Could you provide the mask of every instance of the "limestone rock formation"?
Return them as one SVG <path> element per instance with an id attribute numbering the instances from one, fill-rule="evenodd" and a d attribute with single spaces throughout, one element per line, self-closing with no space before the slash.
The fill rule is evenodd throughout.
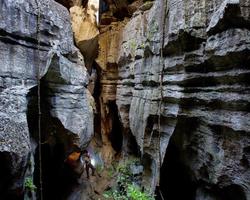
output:
<path id="1" fill-rule="evenodd" d="M 99 52 L 96 61 L 97 65 L 98 64 L 101 75 L 99 76 L 100 86 L 100 95 L 98 100 L 100 105 L 101 127 L 101 132 L 103 145 L 104 145 L 102 154 L 106 161 L 106 162 L 110 162 L 113 160 L 115 152 L 112 147 L 109 138 L 112 131 L 115 118 L 118 118 L 117 113 L 114 113 L 114 108 L 111 108 L 111 104 L 115 105 L 116 99 L 116 92 L 118 76 L 118 64 L 117 66 L 118 53 L 117 49 L 120 49 L 119 42 L 120 44 L 121 31 L 125 23 L 119 22 L 112 22 L 110 25 L 101 27 L 100 29 L 99 42 Z"/>
<path id="2" fill-rule="evenodd" d="M 1 164 L 0 181 L 0 199 L 10 199 L 22 196 L 23 191 L 24 177 L 28 166 L 31 153 L 36 151 L 31 144 L 31 140 L 38 144 L 37 115 L 38 117 L 37 102 L 37 97 L 38 73 L 41 79 L 41 87 L 42 115 L 48 115 L 51 117 L 42 122 L 42 130 L 44 135 L 42 138 L 44 142 L 52 146 L 59 142 L 56 137 L 68 137 L 64 144 L 65 151 L 74 143 L 80 146 L 86 146 L 90 140 L 93 133 L 93 112 L 87 97 L 86 87 L 88 83 L 88 76 L 84 64 L 83 59 L 78 51 L 74 46 L 69 13 L 63 6 L 51 0 L 43 1 L 34 1 L 36 0 L 22 1 L 4 0 L 0 2 L 0 41 L 1 45 L 0 52 L 0 145 L 0 160 Z M 53 131 L 47 131 L 49 126 L 53 127 Z M 52 136 L 52 142 L 49 141 Z"/>
<path id="3" fill-rule="evenodd" d="M 44 177 L 45 196 L 54 199 L 79 199 L 102 198 L 102 192 L 109 189 L 116 180 L 110 179 L 109 168 L 118 160 L 124 161 L 130 153 L 141 158 L 137 167 L 132 167 L 133 174 L 140 175 L 138 183 L 165 199 L 212 200 L 246 200 L 250 199 L 250 55 L 250 0 L 244 0 L 118 0 L 100 0 L 100 20 L 97 13 L 99 9 L 97 0 L 44 0 L 1 0 L 0 5 L 0 162 L 5 164 L 0 165 L 0 199 L 13 199 L 23 197 L 26 176 L 38 176 L 39 167 L 38 144 L 38 121 L 40 112 L 42 139 L 42 154 Z M 102 157 L 103 177 L 97 176 L 81 184 L 77 183 L 75 188 L 65 187 L 62 183 L 72 184 L 69 180 L 76 175 L 70 174 L 68 179 L 63 167 L 64 157 L 72 146 L 86 147 L 96 132 L 90 148 L 102 152 L 98 156 Z M 100 182 L 96 187 L 92 187 L 96 182 Z M 34 177 L 39 188 L 38 178 Z M 65 5 L 67 9 L 55 2 Z M 93 108 L 95 112 L 95 121 L 93 115 Z M 41 82 L 38 86 L 38 76 Z"/>
<path id="4" fill-rule="evenodd" d="M 99 4 L 97 0 L 89 0 L 84 8 L 81 4 L 79 6 L 77 2 L 76 2 L 73 7 L 70 8 L 70 12 L 73 32 L 74 32 L 74 36 L 76 44 L 83 54 L 85 59 L 85 64 L 90 73 L 92 68 L 93 62 L 97 56 L 98 50 L 98 37 L 99 31 L 97 27 L 98 16 Z"/>
<path id="5" fill-rule="evenodd" d="M 149 163 L 148 172 L 145 176 L 145 183 L 154 188 L 158 183 L 160 175 L 160 166 L 169 160 L 164 159 L 166 151 L 170 148 L 169 139 L 174 144 L 180 153 L 179 158 L 181 163 L 185 166 L 190 182 L 198 185 L 194 190 L 195 199 L 215 199 L 219 198 L 226 199 L 230 194 L 235 192 L 241 199 L 250 199 L 249 142 L 249 116 L 249 48 L 249 17 L 250 9 L 248 1 L 195 1 L 171 0 L 165 1 L 157 0 L 150 10 L 137 10 L 122 31 L 120 43 L 113 46 L 120 46 L 118 61 L 117 59 L 119 78 L 117 84 L 116 99 L 122 124 L 124 129 L 129 129 L 135 137 L 144 159 Z M 106 51 L 101 55 L 109 55 L 112 48 Z M 162 171 L 163 180 L 166 172 Z"/>

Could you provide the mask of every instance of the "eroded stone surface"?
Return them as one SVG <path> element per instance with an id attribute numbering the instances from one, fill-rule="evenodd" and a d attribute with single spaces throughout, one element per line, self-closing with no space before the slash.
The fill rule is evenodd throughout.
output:
<path id="1" fill-rule="evenodd" d="M 123 30 L 118 62 L 119 66 L 119 79 L 117 89 L 117 101 L 123 126 L 130 129 L 135 137 L 143 155 L 151 158 L 152 173 L 149 185 L 153 188 L 157 185 L 159 172 L 159 166 L 163 161 L 164 156 L 169 140 L 173 134 L 183 135 L 182 144 L 178 147 L 183 151 L 184 163 L 192 172 L 197 181 L 202 180 L 209 189 L 211 185 L 219 190 L 234 185 L 239 186 L 244 192 L 245 197 L 249 198 L 250 188 L 249 177 L 248 156 L 245 149 L 249 149 L 249 82 L 247 78 L 249 74 L 249 21 L 248 14 L 250 9 L 246 2 L 242 5 L 241 1 L 215 1 L 211 2 L 201 1 L 169 1 L 164 6 L 164 1 L 155 1 L 153 7 L 148 11 L 135 13 Z M 208 197 L 215 195 L 205 189 L 197 191 L 197 197 L 204 195 Z M 179 124 L 189 127 L 189 123 L 196 120 L 195 128 L 184 130 L 179 128 Z M 234 19 L 238 19 L 238 23 L 234 23 Z M 159 114 L 161 117 L 159 130 Z M 195 152 L 191 157 L 190 151 Z M 227 20 L 230 15 L 231 22 Z M 161 72 L 163 75 L 161 84 Z M 241 163 L 243 158 L 245 164 Z"/>
<path id="2" fill-rule="evenodd" d="M 86 146 L 90 140 L 93 133 L 93 112 L 87 97 L 86 87 L 88 83 L 88 76 L 82 58 L 77 50 L 74 46 L 69 13 L 63 6 L 51 0 L 37 2 L 32 0 L 28 1 L 19 1 L 5 0 L 0 2 L 0 52 L 0 115 L 0 150 L 1 162 L 8 170 L 5 174 L 1 172 L 0 190 L 0 198 L 6 199 L 22 195 L 24 176 L 31 151 L 31 137 L 35 137 L 31 133 L 29 129 L 33 124 L 29 124 L 27 119 L 29 99 L 29 94 L 37 85 L 37 78 L 38 74 L 43 78 L 49 89 L 50 93 L 47 93 L 48 100 L 46 104 L 50 106 L 50 115 L 61 123 L 67 133 L 78 146 Z M 37 21 L 39 21 L 40 41 L 40 46 L 38 49 L 37 30 Z M 5 179 L 4 176 L 8 176 L 8 183 L 4 183 Z M 41 14 L 39 19 L 37 18 L 38 14 L 38 6 Z"/>
<path id="3" fill-rule="evenodd" d="M 72 27 L 76 44 L 81 51 L 84 56 L 87 69 L 91 72 L 91 67 L 92 69 L 93 62 L 97 56 L 98 48 L 98 37 L 99 31 L 97 27 L 97 23 L 99 15 L 98 10 L 99 12 L 99 2 L 95 0 L 90 0 L 85 7 L 76 3 L 73 7 L 70 8 L 70 11 Z"/>

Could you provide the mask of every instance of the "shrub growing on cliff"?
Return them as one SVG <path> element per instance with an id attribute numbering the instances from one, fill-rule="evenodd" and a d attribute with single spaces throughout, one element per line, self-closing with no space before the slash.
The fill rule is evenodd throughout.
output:
<path id="1" fill-rule="evenodd" d="M 28 178 L 25 178 L 24 186 L 26 190 L 30 191 L 34 191 L 38 188 L 34 185 L 32 178 L 30 177 L 26 177 Z"/>

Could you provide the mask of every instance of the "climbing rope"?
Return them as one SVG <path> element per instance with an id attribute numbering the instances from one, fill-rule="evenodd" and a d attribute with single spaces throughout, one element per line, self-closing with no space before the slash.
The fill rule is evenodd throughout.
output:
<path id="1" fill-rule="evenodd" d="M 160 66 L 161 68 L 159 73 L 160 85 L 159 84 L 160 96 L 159 106 L 158 115 L 158 134 L 159 132 L 158 139 L 158 143 L 159 149 L 158 154 L 159 152 L 159 156 L 160 168 L 162 164 L 161 149 L 161 112 L 163 97 L 163 80 L 165 64 L 164 63 L 163 53 L 165 37 L 165 28 L 167 13 L 167 9 L 166 0 L 162 0 L 163 7 L 162 7 L 164 15 L 163 14 L 163 19 L 161 20 L 162 26 L 162 38 L 161 42 L 160 59 Z M 159 177 L 159 183 L 160 181 L 160 175 Z"/>
<path id="2" fill-rule="evenodd" d="M 41 108 L 41 100 L 40 93 L 41 95 L 40 74 L 40 42 L 41 44 L 40 37 L 40 22 L 41 14 L 39 0 L 36 0 L 37 8 L 37 26 L 36 28 L 38 45 L 37 49 L 38 53 L 38 62 L 37 77 L 38 91 L 37 89 L 38 101 L 38 137 L 39 163 L 39 173 L 40 191 L 40 200 L 43 200 L 43 189 L 42 172 L 42 150 L 41 145 L 42 147 L 41 136 L 41 113 L 42 115 Z"/>

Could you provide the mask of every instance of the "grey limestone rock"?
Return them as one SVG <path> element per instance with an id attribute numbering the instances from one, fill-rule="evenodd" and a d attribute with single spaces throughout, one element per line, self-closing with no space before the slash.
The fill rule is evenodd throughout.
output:
<path id="1" fill-rule="evenodd" d="M 93 112 L 89 102 L 88 93 L 86 88 L 88 83 L 88 76 L 84 65 L 82 56 L 74 46 L 69 14 L 64 7 L 52 0 L 40 1 L 31 0 L 27 1 L 21 0 L 0 0 L 0 98 L 0 155 L 1 165 L 6 166 L 1 168 L 0 177 L 0 198 L 10 199 L 22 195 L 22 191 L 25 172 L 31 152 L 31 138 L 38 139 L 31 132 L 30 127 L 37 123 L 31 124 L 28 118 L 29 110 L 28 106 L 31 102 L 30 93 L 37 90 L 37 79 L 39 73 L 42 82 L 46 85 L 46 92 L 43 104 L 48 104 L 50 116 L 58 121 L 64 129 L 64 133 L 75 143 L 80 146 L 86 146 L 92 137 L 93 131 Z M 38 40 L 37 31 L 39 31 L 39 42 Z M 32 106 L 36 107 L 37 103 Z"/>
<path id="2" fill-rule="evenodd" d="M 241 195 L 246 199 L 250 199 L 249 138 L 250 123 L 249 104 L 250 97 L 249 74 L 250 49 L 249 42 L 249 1 L 238 1 L 218 0 L 214 1 L 172 0 L 165 1 L 157 0 L 149 11 L 141 12 L 133 16 L 124 28 L 119 55 L 119 78 L 117 89 L 117 102 L 123 126 L 130 130 L 135 137 L 143 156 L 151 162 L 150 170 L 152 175 L 147 174 L 150 188 L 155 188 L 158 181 L 160 165 L 164 162 L 164 156 L 171 138 L 181 138 L 175 141 L 182 154 L 181 156 L 183 164 L 191 171 L 193 180 L 203 183 L 204 187 L 197 188 L 196 199 L 215 199 L 220 198 L 211 191 L 215 188 L 222 193 L 227 193 L 232 186 L 237 191 L 243 191 Z M 190 125 L 194 122 L 194 127 Z"/>

